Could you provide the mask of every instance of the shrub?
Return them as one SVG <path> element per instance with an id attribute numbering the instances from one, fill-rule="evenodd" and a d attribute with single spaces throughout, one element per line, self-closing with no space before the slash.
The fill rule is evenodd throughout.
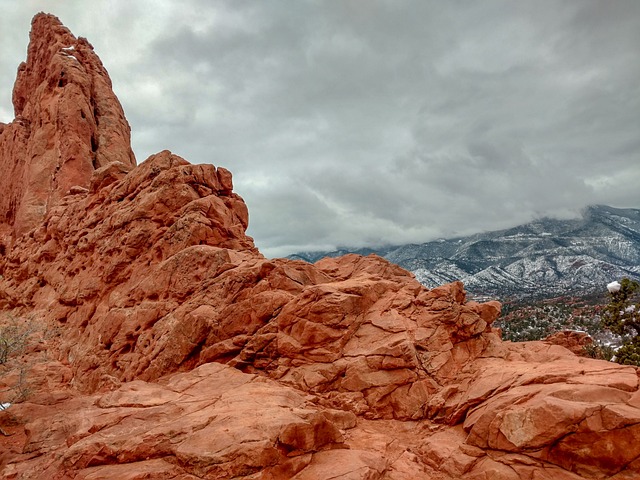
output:
<path id="1" fill-rule="evenodd" d="M 16 321 L 12 321 L 5 326 L 0 327 L 0 365 L 5 365 L 9 360 L 11 355 L 18 354 L 24 350 L 27 344 L 29 337 L 32 332 L 28 329 L 19 325 Z"/>
<path id="2" fill-rule="evenodd" d="M 29 389 L 26 379 L 27 375 L 28 365 L 20 362 L 15 358 L 24 352 L 29 342 L 34 330 L 27 325 L 19 322 L 11 316 L 7 316 L 7 321 L 0 325 L 0 404 L 5 406 L 9 404 L 19 402 L 25 400 L 29 393 Z"/>
<path id="3" fill-rule="evenodd" d="M 594 342 L 586 345 L 583 348 L 583 354 L 588 357 L 596 359 L 611 361 L 615 354 L 615 350 L 612 346 L 608 345 L 600 345 Z"/>

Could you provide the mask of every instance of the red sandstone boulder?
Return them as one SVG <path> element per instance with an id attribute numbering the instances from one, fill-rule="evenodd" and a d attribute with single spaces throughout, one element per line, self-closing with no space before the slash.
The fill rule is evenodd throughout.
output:
<path id="1" fill-rule="evenodd" d="M 585 347 L 593 344 L 593 339 L 585 332 L 569 330 L 563 330 L 565 331 L 560 331 L 546 337 L 543 341 L 550 344 L 563 346 L 572 352 L 577 355 L 585 356 Z"/>
<path id="2" fill-rule="evenodd" d="M 282 472 L 289 468 L 292 475 L 307 468 L 316 452 L 336 448 L 345 448 L 342 430 L 355 426 L 355 416 L 340 411 L 318 410 L 305 395 L 254 375 L 245 374 L 220 364 L 210 363 L 187 373 L 175 375 L 160 383 L 133 381 L 110 393 L 82 398 L 46 409 L 50 415 L 26 423 L 27 437 L 22 453 L 4 466 L 3 479 L 29 467 L 29 475 L 41 478 L 60 478 L 61 474 L 73 478 L 113 478 L 118 474 L 132 474 L 131 464 L 139 476 L 143 472 L 162 476 L 191 474 L 199 478 L 233 478 L 261 471 L 265 474 L 275 469 Z M 29 417 L 31 406 L 26 402 L 15 409 L 15 415 Z M 129 472 L 123 473 L 123 468 L 113 467 L 114 463 L 130 464 Z M 375 455 L 375 463 L 385 466 L 385 461 Z"/>

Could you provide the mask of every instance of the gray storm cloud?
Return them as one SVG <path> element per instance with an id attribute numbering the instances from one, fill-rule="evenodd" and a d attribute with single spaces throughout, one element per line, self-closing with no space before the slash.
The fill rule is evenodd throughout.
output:
<path id="1" fill-rule="evenodd" d="M 108 69 L 132 127 L 134 149 L 139 160 L 166 147 L 194 162 L 210 162 L 233 170 L 237 191 L 246 199 L 251 215 L 250 233 L 265 254 L 274 256 L 318 248 L 406 243 L 508 227 L 543 215 L 568 216 L 589 204 L 637 207 L 640 201 L 640 1 L 464 1 L 226 2 L 116 2 L 2 1 L 2 36 L 0 121 L 11 121 L 10 93 L 16 67 L 24 57 L 30 18 L 41 9 L 56 14 L 75 34 L 88 37 Z"/>

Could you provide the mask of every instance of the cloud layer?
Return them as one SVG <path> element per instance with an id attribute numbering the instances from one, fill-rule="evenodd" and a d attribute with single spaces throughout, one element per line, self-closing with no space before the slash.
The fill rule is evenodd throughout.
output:
<path id="1" fill-rule="evenodd" d="M 88 37 L 106 65 L 133 130 L 133 146 L 139 161 L 166 147 L 195 163 L 210 162 L 233 171 L 236 189 L 247 201 L 251 215 L 250 232 L 265 255 L 283 255 L 297 251 L 336 247 L 408 243 L 507 227 L 544 215 L 570 216 L 589 204 L 639 207 L 640 199 L 640 3 L 635 0 L 599 1 L 402 1 L 285 2 L 187 1 L 26 1 L 0 0 L 3 52 L 0 61 L 0 121 L 11 121 L 10 91 L 18 63 L 24 59 L 30 19 L 40 9 L 56 14 L 76 35 Z"/>

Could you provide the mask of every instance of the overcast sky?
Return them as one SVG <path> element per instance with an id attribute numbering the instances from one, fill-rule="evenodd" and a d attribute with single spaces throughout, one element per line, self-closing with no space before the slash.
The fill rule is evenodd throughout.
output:
<path id="1" fill-rule="evenodd" d="M 563 1 L 361 0 L 346 1 L 76 0 L 0 0 L 0 122 L 12 121 L 11 91 L 18 64 L 25 59 L 31 17 L 40 10 L 55 14 L 77 36 L 87 37 L 107 68 L 132 129 L 133 148 L 138 160 L 166 148 L 194 163 L 213 163 L 233 171 L 235 188 L 250 207 L 250 233 L 265 256 L 277 256 L 305 250 L 418 242 L 510 227 L 542 216 L 572 216 L 589 203 L 640 208 L 640 0 Z"/>

